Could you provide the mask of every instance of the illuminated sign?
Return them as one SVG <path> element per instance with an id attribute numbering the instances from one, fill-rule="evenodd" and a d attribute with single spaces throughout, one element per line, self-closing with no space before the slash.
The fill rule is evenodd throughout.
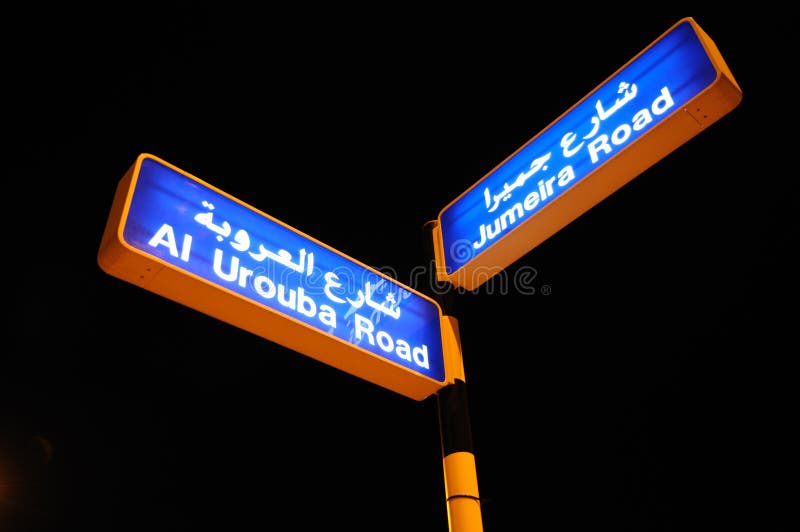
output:
<path id="1" fill-rule="evenodd" d="M 98 263 L 105 272 L 411 398 L 421 400 L 448 384 L 440 308 L 435 301 L 360 263 L 249 206 L 181 170 L 149 154 L 141 154 L 120 181 L 98 254 Z"/>
<path id="2" fill-rule="evenodd" d="M 434 235 L 438 278 L 469 289 L 478 287 L 513 262 L 737 106 L 743 97 L 741 91 L 713 42 L 690 17 L 677 23 L 600 85 L 443 209 L 439 214 Z"/>

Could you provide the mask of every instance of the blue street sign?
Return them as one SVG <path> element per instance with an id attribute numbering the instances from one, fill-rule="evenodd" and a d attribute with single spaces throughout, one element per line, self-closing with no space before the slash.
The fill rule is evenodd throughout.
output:
<path id="1" fill-rule="evenodd" d="M 212 186 L 151 155 L 142 154 L 121 181 L 97 261 L 106 272 L 412 398 L 423 399 L 447 383 L 441 323 L 442 311 L 435 301 L 247 205 Z"/>
<path id="2" fill-rule="evenodd" d="M 511 263 L 738 105 L 742 93 L 714 44 L 690 17 L 680 21 L 574 106 L 443 209 L 438 216 L 437 267 L 439 278 L 470 289 L 479 286 Z"/>

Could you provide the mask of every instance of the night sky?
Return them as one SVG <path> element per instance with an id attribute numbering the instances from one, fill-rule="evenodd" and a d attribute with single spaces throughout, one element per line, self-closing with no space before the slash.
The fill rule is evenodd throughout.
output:
<path id="1" fill-rule="evenodd" d="M 575 8 L 539 12 L 483 5 L 450 11 L 400 5 L 379 10 L 202 8 L 187 2 L 147 8 L 24 8 L 4 15 L 3 99 L 6 287 L 14 296 L 6 311 L 10 339 L 0 356 L 0 531 L 256 530 L 448 531 L 436 395 L 415 401 L 114 277 L 100 270 L 96 257 L 117 184 L 140 153 L 151 153 L 345 254 L 410 285 L 413 272 L 430 265 L 423 227 L 447 205 L 682 18 L 691 15 L 716 43 L 744 94 L 741 105 L 505 269 L 510 280 L 527 275 L 527 289 L 451 291 L 451 313 L 459 322 L 484 529 L 488 532 L 527 530 L 701 531 L 738 529 L 788 531 L 795 458 L 796 378 L 798 199 L 791 55 L 796 17 L 774 12 L 688 11 L 619 14 L 619 8 L 580 16 Z"/>

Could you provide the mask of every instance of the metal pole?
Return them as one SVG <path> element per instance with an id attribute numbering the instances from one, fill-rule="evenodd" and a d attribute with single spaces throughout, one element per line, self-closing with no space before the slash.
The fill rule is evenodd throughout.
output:
<path id="1" fill-rule="evenodd" d="M 449 532 L 483 532 L 480 498 L 479 494 L 467 397 L 466 382 L 463 369 L 463 361 L 459 360 L 457 366 L 460 370 L 453 383 L 445 386 L 437 392 L 437 399 Z M 436 275 L 434 240 L 433 232 L 437 227 L 437 221 L 429 221 L 424 226 L 428 264 L 428 286 L 433 297 L 441 307 L 458 340 L 457 321 L 451 316 L 452 306 L 451 284 L 438 282 Z M 461 356 L 460 341 L 457 341 L 458 355 Z"/>

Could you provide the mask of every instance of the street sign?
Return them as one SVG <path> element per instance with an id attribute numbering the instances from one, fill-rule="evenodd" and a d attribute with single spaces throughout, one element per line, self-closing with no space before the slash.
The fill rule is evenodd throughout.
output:
<path id="1" fill-rule="evenodd" d="M 567 111 L 439 212 L 434 234 L 437 279 L 471 290 L 479 286 L 736 107 L 742 99 L 742 93 L 714 43 L 690 16 L 682 19 Z"/>
<path id="2" fill-rule="evenodd" d="M 448 325 L 438 304 L 432 299 L 290 227 L 151 154 L 141 154 L 120 181 L 98 253 L 98 263 L 102 271 L 408 397 L 421 401 L 450 382 L 446 358 L 452 343 L 441 327 Z"/>

